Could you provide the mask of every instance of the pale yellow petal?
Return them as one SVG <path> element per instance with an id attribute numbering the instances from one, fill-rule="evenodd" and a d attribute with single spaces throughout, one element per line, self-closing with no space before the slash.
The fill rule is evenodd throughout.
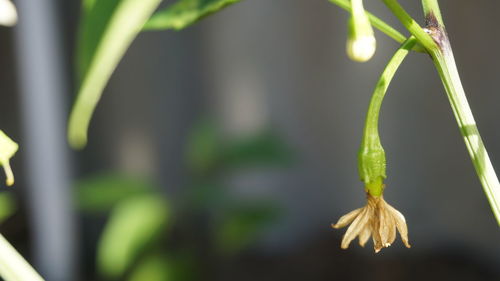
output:
<path id="1" fill-rule="evenodd" d="M 370 217 L 369 217 L 368 213 L 369 213 L 367 208 L 363 208 L 360 213 L 349 227 L 344 235 L 344 236 L 341 243 L 341 248 L 343 249 L 347 249 L 352 240 L 354 240 L 359 233 L 361 233 L 364 227 L 367 227 L 367 223 Z"/>
<path id="2" fill-rule="evenodd" d="M 378 211 L 379 225 L 378 231 L 380 236 L 380 244 L 384 247 L 388 247 L 391 245 L 388 241 L 390 230 L 392 226 L 391 224 L 392 222 L 390 213 L 386 210 L 385 206 L 381 205 Z"/>
<path id="3" fill-rule="evenodd" d="M 332 224 L 332 227 L 337 229 L 340 228 L 344 227 L 351 223 L 358 215 L 362 210 L 364 208 L 360 208 L 353 211 L 352 211 L 345 215 L 340 218 L 336 224 Z"/>
<path id="4" fill-rule="evenodd" d="M 378 232 L 374 231 L 372 234 L 372 238 L 374 245 L 374 249 L 375 253 L 377 253 L 381 251 L 382 248 L 383 250 L 383 246 L 381 242 L 380 235 L 379 236 Z"/>
<path id="5" fill-rule="evenodd" d="M 359 245 L 363 247 L 365 246 L 370 237 L 372 233 L 371 227 L 368 224 L 361 232 L 359 235 Z"/>
<path id="6" fill-rule="evenodd" d="M 390 225 L 391 225 L 389 231 L 387 239 L 387 243 L 390 245 L 392 245 L 394 242 L 396 238 L 396 232 L 397 234 L 396 227 L 396 221 L 394 217 L 394 216 L 391 215 L 389 218 L 391 220 Z"/>
<path id="7" fill-rule="evenodd" d="M 409 248 L 412 246 L 409 244 L 408 233 L 407 225 L 404 217 L 400 212 L 391 206 L 389 206 L 394 215 L 393 216 L 395 220 L 396 226 L 400 234 L 402 240 L 406 247 Z"/>

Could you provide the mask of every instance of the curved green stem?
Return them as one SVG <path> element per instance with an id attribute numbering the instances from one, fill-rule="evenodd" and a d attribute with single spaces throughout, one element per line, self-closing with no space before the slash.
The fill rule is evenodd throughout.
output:
<path id="1" fill-rule="evenodd" d="M 385 34 L 399 43 L 404 43 L 408 38 L 385 22 L 367 11 L 366 13 L 372 25 L 379 30 Z M 349 0 L 328 0 L 332 3 L 347 11 L 351 11 L 351 5 Z M 412 50 L 419 52 L 425 52 L 424 48 L 417 43 Z"/>
<path id="2" fill-rule="evenodd" d="M 4 280 L 9 281 L 43 281 L 43 279 L 31 266 L 15 249 L 0 233 L 0 275 Z"/>
<path id="3" fill-rule="evenodd" d="M 361 180 L 365 183 L 368 191 L 372 196 L 380 196 L 383 191 L 383 186 L 382 182 L 386 177 L 386 166 L 385 153 L 381 144 L 378 129 L 379 114 L 381 107 L 384 98 L 390 83 L 399 67 L 407 55 L 417 42 L 416 38 L 411 35 L 396 52 L 387 65 L 382 74 L 376 86 L 370 102 L 365 123 L 364 133 L 358 157 L 359 172 Z"/>

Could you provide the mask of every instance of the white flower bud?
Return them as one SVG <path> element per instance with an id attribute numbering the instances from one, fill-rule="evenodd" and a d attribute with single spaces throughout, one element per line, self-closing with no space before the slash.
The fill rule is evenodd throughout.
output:
<path id="1" fill-rule="evenodd" d="M 362 0 L 353 0 L 351 3 L 351 17 L 348 24 L 348 38 L 346 47 L 349 58 L 358 62 L 365 62 L 372 58 L 376 49 L 376 41 L 370 21 L 364 9 Z"/>
<path id="2" fill-rule="evenodd" d="M 350 59 L 360 62 L 365 62 L 371 59 L 375 53 L 376 47 L 376 41 L 374 35 L 368 35 L 364 36 L 359 36 L 355 38 L 349 38 L 347 41 L 347 53 Z"/>
<path id="3" fill-rule="evenodd" d="M 16 9 L 13 3 L 9 0 L 0 0 L 0 25 L 8 26 L 12 26 L 16 24 L 18 18 Z"/>

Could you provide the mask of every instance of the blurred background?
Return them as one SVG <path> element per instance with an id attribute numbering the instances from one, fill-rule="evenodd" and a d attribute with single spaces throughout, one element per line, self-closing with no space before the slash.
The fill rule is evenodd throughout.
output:
<path id="1" fill-rule="evenodd" d="M 499 280 L 500 238 L 498 227 L 474 171 L 437 74 L 428 56 L 411 53 L 395 77 L 381 112 L 380 130 L 388 161 L 386 200 L 406 216 L 412 249 L 405 249 L 400 241 L 375 256 L 370 245 L 363 249 L 354 242 L 348 251 L 339 250 L 340 240 L 345 230 L 332 230 L 329 225 L 347 212 L 364 205 L 365 197 L 357 172 L 356 157 L 369 98 L 380 73 L 398 45 L 377 31 L 378 52 L 370 62 L 362 64 L 349 61 L 345 54 L 347 13 L 325 0 L 246 0 L 211 16 L 181 32 L 142 32 L 115 71 L 92 120 L 88 145 L 83 151 L 70 151 L 65 140 L 66 119 L 75 93 L 74 54 L 81 1 L 16 1 L 21 22 L 13 29 L 0 27 L 0 128 L 20 144 L 20 152 L 10 161 L 16 175 L 16 187 L 1 192 L 11 194 L 0 230 L 48 280 L 129 280 L 133 281 L 192 280 Z M 496 1 L 440 1 L 468 98 L 494 165 L 500 168 L 500 149 L 498 75 L 500 41 L 496 19 L 500 6 Z M 401 29 L 405 30 L 379 1 L 366 1 L 367 9 Z M 417 20 L 423 18 L 419 1 L 400 1 Z"/>

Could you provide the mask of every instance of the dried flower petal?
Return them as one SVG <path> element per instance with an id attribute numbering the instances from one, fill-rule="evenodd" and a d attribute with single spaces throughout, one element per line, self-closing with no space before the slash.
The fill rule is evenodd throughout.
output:
<path id="1" fill-rule="evenodd" d="M 364 247 L 367 242 L 371 236 L 372 234 L 372 232 L 371 227 L 365 227 L 363 231 L 359 234 L 359 245 L 363 247 Z"/>
<path id="2" fill-rule="evenodd" d="M 332 227 L 335 228 L 341 228 L 346 226 L 350 224 L 358 215 L 362 210 L 364 208 L 360 208 L 353 211 L 352 211 L 345 215 L 340 218 L 336 224 L 332 224 Z"/>
<path id="3" fill-rule="evenodd" d="M 331 226 L 337 228 L 344 227 L 351 223 L 342 240 L 341 245 L 341 249 L 347 249 L 352 241 L 359 235 L 359 245 L 364 246 L 371 236 L 374 244 L 374 249 L 377 254 L 382 249 L 391 245 L 396 240 L 396 232 L 399 231 L 402 240 L 406 247 L 410 247 L 408 240 L 408 232 L 405 219 L 403 215 L 393 207 L 386 203 L 382 196 L 377 197 L 367 194 L 367 203 L 365 207 L 353 211 L 341 217 L 337 223 Z"/>
<path id="4" fill-rule="evenodd" d="M 352 241 L 353 240 L 358 236 L 360 232 L 362 232 L 370 218 L 370 213 L 368 208 L 363 208 L 360 213 L 349 227 L 345 234 L 343 239 L 341 243 L 341 248 L 343 249 L 347 249 Z"/>

